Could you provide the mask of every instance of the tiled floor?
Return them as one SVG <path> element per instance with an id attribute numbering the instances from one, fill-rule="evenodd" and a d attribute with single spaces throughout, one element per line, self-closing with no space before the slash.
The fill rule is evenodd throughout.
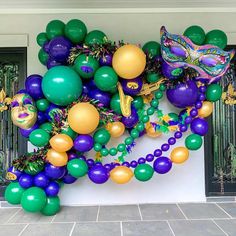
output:
<path id="1" fill-rule="evenodd" d="M 0 236 L 71 236 L 163 236 L 236 236 L 236 203 L 230 202 L 221 202 L 217 203 L 209 202 L 208 203 L 154 204 L 150 204 L 111 206 L 89 206 L 63 207 L 60 213 L 52 217 L 47 217 L 36 214 L 32 214 L 26 213 L 20 208 L 7 207 L 4 203 L 1 204 L 0 213 Z"/>

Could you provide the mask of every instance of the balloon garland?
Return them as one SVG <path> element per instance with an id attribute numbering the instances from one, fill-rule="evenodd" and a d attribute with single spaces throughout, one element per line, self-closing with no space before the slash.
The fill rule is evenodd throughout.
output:
<path id="1" fill-rule="evenodd" d="M 45 215 L 55 215 L 60 209 L 59 191 L 63 184 L 72 184 L 79 178 L 87 175 L 94 184 L 103 184 L 110 179 L 117 184 L 123 184 L 129 182 L 134 176 L 137 180 L 145 182 L 151 179 L 154 173 L 164 174 L 170 171 L 173 164 L 182 164 L 189 158 L 189 151 L 198 150 L 202 144 L 202 137 L 208 132 L 208 124 L 204 118 L 212 114 L 213 108 L 213 103 L 221 98 L 222 89 L 217 83 L 227 70 L 234 55 L 234 51 L 227 52 L 223 50 L 227 44 L 227 36 L 221 30 L 214 30 L 207 33 L 199 26 L 192 26 L 185 30 L 184 35 L 169 34 L 163 26 L 161 30 L 161 44 L 154 41 L 147 42 L 142 48 L 122 41 L 117 43 L 111 42 L 103 32 L 98 30 L 87 32 L 87 27 L 82 21 L 74 19 L 65 24 L 59 20 L 54 20 L 48 23 L 46 31 L 37 35 L 37 43 L 41 48 L 38 54 L 39 61 L 49 69 L 43 77 L 36 74 L 27 77 L 25 83 L 25 89 L 21 90 L 11 99 L 11 112 L 12 122 L 20 128 L 20 133 L 39 149 L 28 153 L 14 160 L 5 177 L 11 181 L 5 192 L 5 199 L 12 204 L 21 204 L 24 210 L 31 212 L 40 212 Z M 155 138 L 169 132 L 173 133 L 166 142 L 145 156 L 128 162 L 124 159 L 133 149 L 138 138 L 144 135 Z M 179 114 L 173 113 L 164 114 L 159 105 L 165 92 L 171 104 L 180 109 Z M 179 146 L 172 149 L 169 158 L 164 154 L 175 145 L 177 140 L 182 138 L 183 133 L 190 129 L 192 133 L 185 138 L 185 146 Z M 107 148 L 110 138 L 120 138 L 126 131 L 130 134 L 124 140 L 115 147 Z M 7 110 L 10 100 L 2 90 L 0 98 L 1 111 Z M 91 150 L 95 150 L 96 154 L 94 158 L 89 159 L 84 155 Z M 103 164 L 103 159 L 108 156 L 115 157 L 111 163 Z"/>

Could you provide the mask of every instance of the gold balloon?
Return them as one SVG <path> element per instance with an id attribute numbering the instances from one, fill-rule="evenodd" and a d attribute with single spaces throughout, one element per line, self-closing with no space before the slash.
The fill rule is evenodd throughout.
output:
<path id="1" fill-rule="evenodd" d="M 66 152 L 58 152 L 53 149 L 49 149 L 46 156 L 47 160 L 53 165 L 58 167 L 63 166 L 65 166 L 66 165 L 68 161 L 68 157 Z"/>
<path id="2" fill-rule="evenodd" d="M 131 79 L 135 78 L 141 74 L 144 70 L 146 65 L 146 56 L 144 52 L 139 47 L 135 45 L 129 44 L 130 45 L 125 45 L 117 49 L 113 56 L 112 65 L 117 74 L 121 77 L 125 79 Z"/>
<path id="3" fill-rule="evenodd" d="M 198 110 L 198 115 L 201 117 L 207 117 L 211 115 L 213 111 L 213 103 L 208 101 L 204 101 L 201 108 Z"/>
<path id="4" fill-rule="evenodd" d="M 118 166 L 116 167 L 110 172 L 110 176 L 113 182 L 117 183 L 118 184 L 124 184 L 130 181 L 134 174 L 133 173 L 130 168 L 129 168 L 125 166 Z"/>
<path id="5" fill-rule="evenodd" d="M 114 122 L 112 123 L 108 123 L 106 126 L 106 128 L 112 137 L 117 138 L 123 135 L 125 131 L 125 127 L 123 123 L 121 122 Z"/>
<path id="6" fill-rule="evenodd" d="M 152 125 L 149 121 L 146 125 L 145 129 L 147 136 L 154 138 L 160 137 L 162 134 L 160 131 L 156 131 L 153 125 Z"/>
<path id="7" fill-rule="evenodd" d="M 99 123 L 99 113 L 95 107 L 92 104 L 83 102 L 75 105 L 69 110 L 68 115 L 68 122 L 71 129 L 80 134 L 88 134 L 94 131 L 97 127 Z"/>
<path id="8" fill-rule="evenodd" d="M 50 144 L 53 149 L 58 152 L 65 152 L 69 150 L 73 147 L 73 141 L 70 136 L 69 136 L 65 134 L 57 134 L 53 136 L 50 140 Z"/>
<path id="9" fill-rule="evenodd" d="M 173 149 L 170 155 L 171 160 L 173 163 L 180 164 L 184 162 L 188 159 L 189 155 L 189 152 L 187 148 L 183 147 L 177 147 Z"/>

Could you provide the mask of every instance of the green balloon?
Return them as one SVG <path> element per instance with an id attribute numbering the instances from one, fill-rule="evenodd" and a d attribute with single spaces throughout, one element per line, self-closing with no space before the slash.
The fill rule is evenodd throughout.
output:
<path id="1" fill-rule="evenodd" d="M 133 98 L 135 99 L 132 101 L 132 105 L 134 105 L 134 107 L 138 110 L 142 108 L 143 108 L 144 104 L 143 98 L 141 96 L 137 96 Z"/>
<path id="2" fill-rule="evenodd" d="M 78 99 L 82 92 L 82 83 L 80 78 L 78 74 L 72 69 L 66 66 L 56 66 L 47 71 L 43 78 L 42 83 L 42 89 L 45 96 L 49 101 L 57 105 L 64 106 L 71 104 L 73 102 Z"/>
<path id="3" fill-rule="evenodd" d="M 36 101 L 36 105 L 38 110 L 43 112 L 46 111 L 50 104 L 48 100 L 46 99 L 40 99 Z"/>
<path id="4" fill-rule="evenodd" d="M 144 181 L 143 182 L 150 180 L 152 178 L 154 171 L 152 167 L 150 165 L 146 164 L 140 164 L 135 168 L 134 173 L 135 177 L 140 181 Z"/>
<path id="5" fill-rule="evenodd" d="M 190 150 L 198 150 L 202 145 L 202 137 L 200 135 L 196 134 L 192 134 L 188 136 L 187 136 L 185 140 L 185 146 Z"/>
<path id="6" fill-rule="evenodd" d="M 35 130 L 30 133 L 29 140 L 34 146 L 39 147 L 43 147 L 48 144 L 50 139 L 50 135 L 45 130 L 41 129 L 37 129 Z"/>
<path id="7" fill-rule="evenodd" d="M 117 84 L 118 80 L 118 77 L 116 73 L 112 67 L 106 66 L 102 66 L 104 67 L 100 67 L 96 72 L 94 78 L 94 82 L 95 84 L 100 90 L 105 91 L 110 91 L 110 90 L 115 88 Z"/>
<path id="8" fill-rule="evenodd" d="M 46 122 L 46 123 L 41 124 L 39 128 L 47 132 L 47 133 L 51 133 L 53 129 L 53 127 L 51 123 L 50 122 Z"/>
<path id="9" fill-rule="evenodd" d="M 161 78 L 160 74 L 156 73 L 148 73 L 146 78 L 147 80 L 147 82 L 152 83 L 159 81 Z"/>
<path id="10" fill-rule="evenodd" d="M 88 170 L 88 167 L 86 162 L 80 159 L 72 159 L 74 160 L 70 160 L 67 165 L 67 169 L 70 175 L 72 175 L 74 177 L 78 178 L 83 176 L 87 174 Z"/>
<path id="11" fill-rule="evenodd" d="M 5 196 L 6 201 L 10 203 L 11 204 L 20 204 L 22 195 L 25 190 L 25 189 L 20 186 L 19 183 L 20 182 L 11 182 L 7 187 L 5 191 L 4 198 Z"/>
<path id="12" fill-rule="evenodd" d="M 64 35 L 64 31 L 65 25 L 62 21 L 58 20 L 53 20 L 49 22 L 46 27 L 46 33 L 49 40 L 50 38 L 50 40 L 54 38 L 55 37 L 59 36 L 63 36 Z"/>
<path id="13" fill-rule="evenodd" d="M 89 45 L 98 44 L 102 44 L 107 41 L 107 37 L 106 36 L 102 31 L 98 30 L 94 30 L 90 32 L 89 32 L 85 38 L 85 44 Z"/>
<path id="14" fill-rule="evenodd" d="M 95 142 L 96 143 L 100 143 L 98 144 L 104 145 L 108 143 L 110 139 L 111 135 L 110 134 L 105 128 L 102 128 L 98 130 L 94 133 L 93 138 Z"/>
<path id="15" fill-rule="evenodd" d="M 122 114 L 121 108 L 120 105 L 120 100 L 119 93 L 117 93 L 113 95 L 110 102 L 110 106 L 113 111 L 118 114 Z"/>
<path id="16" fill-rule="evenodd" d="M 81 77 L 86 79 L 91 78 L 93 77 L 96 71 L 99 67 L 99 63 L 98 62 L 94 57 L 85 55 L 86 54 L 82 54 L 76 58 L 75 63 L 74 69 Z"/>
<path id="17" fill-rule="evenodd" d="M 42 47 L 46 42 L 48 42 L 47 34 L 44 32 L 42 32 L 38 34 L 36 40 L 38 44 L 38 45 Z"/>
<path id="18" fill-rule="evenodd" d="M 155 41 L 150 41 L 146 43 L 145 43 L 143 47 L 142 48 L 144 52 L 152 58 L 156 56 L 162 55 L 161 54 L 161 47 L 159 43 Z"/>
<path id="19" fill-rule="evenodd" d="M 50 216 L 54 215 L 60 211 L 60 200 L 58 196 L 54 197 L 47 197 L 46 205 L 44 207 L 41 211 L 42 214 L 46 216 Z"/>
<path id="20" fill-rule="evenodd" d="M 38 53 L 38 58 L 41 63 L 41 64 L 46 65 L 49 58 L 49 55 L 41 48 Z"/>
<path id="21" fill-rule="evenodd" d="M 22 207 L 25 211 L 32 212 L 38 212 L 42 210 L 45 206 L 47 202 L 47 198 L 45 193 L 44 190 L 38 187 L 31 187 L 24 191 L 23 195 L 22 193 L 21 203 Z"/>
<path id="22" fill-rule="evenodd" d="M 213 102 L 217 101 L 221 98 L 222 94 L 222 87 L 220 85 L 216 84 L 212 84 L 208 86 L 207 89 L 206 94 L 206 98 L 208 101 L 212 101 Z"/>
<path id="23" fill-rule="evenodd" d="M 66 129 L 62 129 L 61 132 L 63 134 L 65 134 L 69 136 L 73 139 L 75 139 L 77 135 L 78 134 L 74 131 L 68 126 Z"/>
<path id="24" fill-rule="evenodd" d="M 209 32 L 206 35 L 205 44 L 209 44 L 214 45 L 221 48 L 222 49 L 224 49 L 226 47 L 227 43 L 227 36 L 223 31 L 219 30 L 213 30 Z"/>
<path id="25" fill-rule="evenodd" d="M 71 40 L 74 44 L 77 44 L 83 42 L 87 33 L 87 28 L 85 24 L 81 21 L 77 19 L 72 19 L 66 24 L 65 29 L 65 36 Z"/>
<path id="26" fill-rule="evenodd" d="M 205 39 L 205 33 L 203 29 L 200 26 L 194 25 L 189 27 L 185 30 L 184 35 L 184 36 L 188 37 L 194 44 L 201 45 L 204 43 Z"/>

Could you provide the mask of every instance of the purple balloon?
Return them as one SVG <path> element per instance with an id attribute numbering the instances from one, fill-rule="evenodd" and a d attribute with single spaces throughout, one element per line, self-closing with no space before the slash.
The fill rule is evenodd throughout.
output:
<path id="1" fill-rule="evenodd" d="M 42 82 L 42 76 L 41 76 L 37 74 L 33 74 L 28 77 L 27 78 L 25 82 L 25 87 L 28 94 L 35 100 L 37 100 L 43 98 L 44 96 L 41 86 Z"/>
<path id="2" fill-rule="evenodd" d="M 15 175 L 16 178 L 15 181 L 18 180 L 19 180 L 19 179 L 23 173 L 23 172 L 18 170 L 13 166 L 12 166 L 8 168 L 7 173 L 9 172 L 10 173 L 14 175 Z"/>
<path id="3" fill-rule="evenodd" d="M 204 136 L 208 131 L 208 124 L 206 120 L 202 118 L 195 118 L 191 123 L 190 127 L 192 132 L 199 135 Z"/>
<path id="4" fill-rule="evenodd" d="M 121 83 L 124 93 L 129 95 L 134 96 L 138 94 L 141 90 L 143 85 L 143 81 L 141 77 L 137 77 L 137 78 L 126 80 L 128 79 L 123 79 L 122 78 Z"/>
<path id="5" fill-rule="evenodd" d="M 44 52 L 49 53 L 50 45 L 50 41 L 46 41 L 48 42 L 45 42 L 42 48 L 43 48 L 43 51 L 46 51 Z"/>
<path id="6" fill-rule="evenodd" d="M 169 89 L 167 90 L 166 94 L 168 99 L 170 103 L 179 108 L 183 108 L 194 105 L 197 100 L 198 96 L 198 89 L 196 84 L 192 81 L 187 81 L 186 83 L 182 83 L 177 85 L 175 88 Z"/>
<path id="7" fill-rule="evenodd" d="M 154 170 L 158 173 L 160 174 L 164 174 L 168 172 L 169 172 L 172 167 L 172 163 L 170 159 L 166 157 L 162 156 L 162 157 L 157 158 L 154 163 L 153 166 Z"/>
<path id="8" fill-rule="evenodd" d="M 31 132 L 34 131 L 34 130 L 39 128 L 39 124 L 37 123 L 35 123 L 31 128 L 27 129 L 23 129 L 21 128 L 19 129 L 22 136 L 26 138 L 28 138 Z"/>
<path id="9" fill-rule="evenodd" d="M 45 166 L 45 175 L 49 177 L 50 178 L 55 179 L 59 179 L 63 177 L 65 173 L 66 170 L 64 166 L 60 167 L 53 166 L 52 164 L 48 163 Z"/>
<path id="10" fill-rule="evenodd" d="M 50 41 L 49 49 L 49 53 L 50 57 L 59 62 L 66 62 L 68 57 L 70 53 L 70 50 L 72 46 L 71 41 L 66 38 L 62 36 L 58 36 L 60 37 L 56 37 Z"/>
<path id="11" fill-rule="evenodd" d="M 78 158 L 78 156 L 75 152 L 71 151 L 67 153 L 68 157 L 68 161 Z"/>
<path id="12" fill-rule="evenodd" d="M 162 63 L 162 72 L 163 76 L 171 80 L 178 79 L 183 73 L 183 69 L 181 68 L 172 67 L 164 61 Z"/>
<path id="13" fill-rule="evenodd" d="M 85 152 L 90 151 L 93 147 L 94 142 L 92 137 L 91 136 L 87 134 L 82 134 L 84 135 L 78 135 L 76 139 L 74 141 L 74 147 L 77 151 L 81 152 Z"/>
<path id="14" fill-rule="evenodd" d="M 123 115 L 122 120 L 122 122 L 125 126 L 127 128 L 131 128 L 133 127 L 138 123 L 139 119 L 136 109 L 132 108 L 131 113 L 132 114 L 128 117 L 124 117 Z"/>
<path id="15" fill-rule="evenodd" d="M 47 116 L 44 112 L 38 111 L 37 116 L 37 123 L 40 125 L 43 123 L 47 121 Z"/>
<path id="16" fill-rule="evenodd" d="M 49 180 L 48 176 L 46 176 L 44 172 L 42 172 L 38 173 L 38 174 L 34 176 L 34 185 L 41 188 L 44 188 L 49 184 Z"/>
<path id="17" fill-rule="evenodd" d="M 95 90 L 89 90 L 88 95 L 91 98 L 97 100 L 104 105 L 104 106 L 109 107 L 111 98 L 110 94 L 106 92 L 102 91 L 98 89 L 93 89 Z"/>
<path id="18" fill-rule="evenodd" d="M 22 174 L 22 175 L 19 179 L 19 185 L 23 188 L 28 188 L 32 186 L 33 186 L 33 176 L 28 174 Z"/>
<path id="19" fill-rule="evenodd" d="M 46 195 L 50 197 L 57 196 L 58 192 L 59 194 L 60 187 L 58 183 L 54 182 L 50 182 L 46 188 L 45 187 L 45 191 Z"/>
<path id="20" fill-rule="evenodd" d="M 50 122 L 51 120 L 51 118 L 49 114 L 53 109 L 59 108 L 59 106 L 51 103 L 48 107 L 46 111 L 45 112 L 46 117 Z"/>
<path id="21" fill-rule="evenodd" d="M 111 66 L 112 64 L 112 55 L 108 54 L 105 55 L 99 59 L 99 62 L 101 66 Z"/>
<path id="22" fill-rule="evenodd" d="M 63 65 L 63 63 L 59 62 L 52 58 L 49 58 L 47 62 L 47 68 L 48 70 L 53 67 Z"/>
<path id="23" fill-rule="evenodd" d="M 71 184 L 73 183 L 78 179 L 74 177 L 69 174 L 65 175 L 62 179 L 62 181 L 66 184 Z"/>
<path id="24" fill-rule="evenodd" d="M 106 182 L 109 178 L 109 173 L 105 167 L 101 165 L 97 165 L 95 166 L 94 166 L 89 170 L 88 175 L 89 179 L 93 182 L 97 184 L 102 184 Z"/>

